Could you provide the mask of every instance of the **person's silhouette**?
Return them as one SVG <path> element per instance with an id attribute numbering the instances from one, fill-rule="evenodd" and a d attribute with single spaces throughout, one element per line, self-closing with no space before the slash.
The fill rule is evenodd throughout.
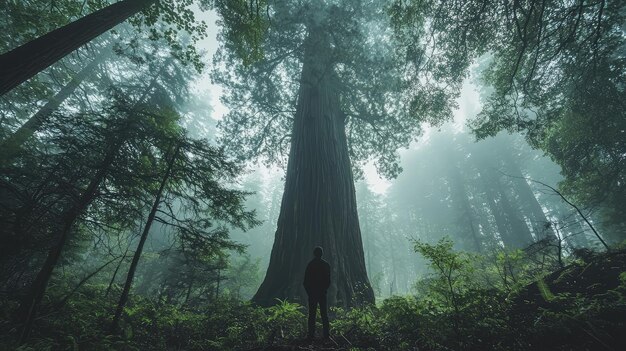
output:
<path id="1" fill-rule="evenodd" d="M 322 247 L 316 247 L 313 251 L 314 257 L 307 265 L 305 272 L 303 285 L 308 295 L 308 339 L 313 339 L 315 332 L 315 322 L 317 305 L 319 304 L 321 317 L 323 326 L 323 334 L 324 338 L 329 338 L 329 326 L 327 304 L 327 290 L 330 285 L 330 267 L 329 263 L 322 259 L 323 251 Z"/>

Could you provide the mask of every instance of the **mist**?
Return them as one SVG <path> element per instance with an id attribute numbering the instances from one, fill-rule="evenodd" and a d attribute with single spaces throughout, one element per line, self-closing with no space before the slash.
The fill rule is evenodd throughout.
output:
<path id="1" fill-rule="evenodd" d="M 624 348 L 626 277 L 626 122 L 626 6 L 623 2 L 477 1 L 283 1 L 36 0 L 3 2 L 0 12 L 0 349 L 229 350 L 616 350 Z"/>

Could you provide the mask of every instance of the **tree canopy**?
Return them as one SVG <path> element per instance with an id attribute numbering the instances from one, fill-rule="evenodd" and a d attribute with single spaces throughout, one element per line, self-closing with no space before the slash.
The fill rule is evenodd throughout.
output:
<path id="1" fill-rule="evenodd" d="M 624 26 L 626 13 L 624 1 L 569 2 L 536 0 L 523 2 L 517 1 L 396 1 L 392 9 L 392 16 L 400 34 L 420 26 L 419 20 L 426 16 L 430 19 L 427 27 L 434 41 L 440 43 L 435 50 L 468 60 L 482 59 L 480 83 L 491 89 L 485 94 L 483 111 L 470 123 L 478 139 L 493 136 L 503 130 L 523 133 L 531 145 L 544 151 L 561 166 L 566 178 L 562 184 L 563 189 L 581 202 L 601 208 L 609 220 L 620 226 L 624 225 L 623 203 L 625 159 L 623 151 L 626 138 L 624 133 L 626 117 L 624 113 L 626 67 Z M 410 47 L 418 44 L 416 36 L 404 36 L 406 45 Z"/>
<path id="2" fill-rule="evenodd" d="M 391 22 L 386 14 L 387 8 L 375 1 L 298 2 L 272 1 L 265 5 L 263 21 L 255 40 L 259 47 L 254 61 L 241 54 L 241 48 L 248 39 L 234 36 L 233 31 L 238 22 L 224 15 L 220 49 L 214 60 L 216 65 L 212 76 L 215 82 L 226 87 L 223 101 L 230 111 L 220 124 L 224 132 L 223 141 L 229 151 L 244 159 L 253 159 L 259 157 L 268 163 L 285 165 L 302 66 L 305 54 L 306 41 L 314 37 L 322 42 L 323 58 L 333 72 L 333 83 L 338 92 L 343 113 L 351 160 L 356 171 L 368 161 L 375 160 L 380 172 L 393 178 L 399 171 L 397 150 L 419 137 L 423 122 L 438 124 L 449 119 L 463 75 L 442 74 L 448 69 L 445 62 L 430 65 L 430 69 L 424 69 L 415 48 L 397 45 Z M 421 38 L 425 32 L 421 30 L 413 33 Z M 465 68 L 470 62 L 454 62 Z M 231 9 L 224 5 L 223 12 Z"/>

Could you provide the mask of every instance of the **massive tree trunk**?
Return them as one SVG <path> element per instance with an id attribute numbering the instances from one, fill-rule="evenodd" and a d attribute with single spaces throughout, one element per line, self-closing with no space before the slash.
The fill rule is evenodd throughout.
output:
<path id="1" fill-rule="evenodd" d="M 331 305 L 349 306 L 363 302 L 373 302 L 374 295 L 367 277 L 356 203 L 355 190 L 345 132 L 345 116 L 340 109 L 336 75 L 332 68 L 330 48 L 327 39 L 320 32 L 312 30 L 305 44 L 305 53 L 292 136 L 284 193 L 269 265 L 265 279 L 252 300 L 261 305 L 270 305 L 276 303 L 276 298 L 304 302 L 306 295 L 302 285 L 304 271 L 307 263 L 312 257 L 313 248 L 318 245 L 324 247 L 324 258 L 331 264 L 331 285 L 327 296 Z"/>
<path id="2" fill-rule="evenodd" d="M 158 0 L 124 0 L 104 8 L 31 41 L 0 56 L 0 96 L 4 94 L 88 42 L 135 14 L 156 2 Z"/>

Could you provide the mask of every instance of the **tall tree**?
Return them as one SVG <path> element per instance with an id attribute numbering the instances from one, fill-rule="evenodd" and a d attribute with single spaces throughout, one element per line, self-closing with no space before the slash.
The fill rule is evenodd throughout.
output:
<path id="1" fill-rule="evenodd" d="M 143 9 L 156 2 L 156 0 L 125 0 L 106 7 L 27 43 L 0 56 L 0 95 L 4 94 L 65 56 Z"/>
<path id="2" fill-rule="evenodd" d="M 288 153 L 285 189 L 269 266 L 265 279 L 253 300 L 263 305 L 275 303 L 275 298 L 304 299 L 305 293 L 301 285 L 302 273 L 311 250 L 316 245 L 324 246 L 333 271 L 329 299 L 333 304 L 350 305 L 363 301 L 373 301 L 373 293 L 366 274 L 352 175 L 363 163 L 373 159 L 382 173 L 393 176 L 400 171 L 396 151 L 419 135 L 421 121 L 439 122 L 451 116 L 450 105 L 459 88 L 460 76 L 434 81 L 438 69 L 425 70 L 410 52 L 396 49 L 390 41 L 390 26 L 384 9 L 375 1 L 295 2 L 282 1 L 257 1 L 248 6 L 243 2 L 217 1 L 217 8 L 224 21 L 222 48 L 217 56 L 218 68 L 212 78 L 226 88 L 225 102 L 231 110 L 220 125 L 226 137 L 222 140 L 228 149 L 245 159 L 262 157 L 266 162 L 284 164 Z M 267 13 L 257 28 L 261 28 L 259 35 L 251 37 L 237 35 L 237 27 L 253 13 Z M 257 39 L 260 49 L 257 60 L 252 62 L 241 55 L 241 48 Z M 425 79 L 406 81 L 407 71 L 420 75 Z"/>

